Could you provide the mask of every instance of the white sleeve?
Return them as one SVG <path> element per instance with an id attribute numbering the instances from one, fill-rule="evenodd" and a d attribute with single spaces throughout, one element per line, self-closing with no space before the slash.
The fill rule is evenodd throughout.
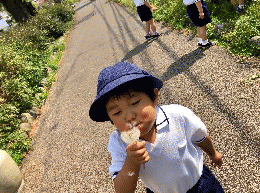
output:
<path id="1" fill-rule="evenodd" d="M 198 143 L 204 140 L 207 134 L 207 130 L 205 125 L 201 120 L 201 119 L 194 114 L 191 110 L 185 107 L 184 106 L 184 110 L 182 116 L 184 119 L 184 124 L 186 135 L 189 140 L 194 143 Z"/>
<path id="2" fill-rule="evenodd" d="M 201 0 L 183 0 L 183 2 L 186 6 L 189 5 L 190 5 L 199 1 Z"/>
<path id="3" fill-rule="evenodd" d="M 109 168 L 109 173 L 112 177 L 113 180 L 116 176 L 115 173 L 120 171 L 122 168 L 125 161 L 127 155 L 126 150 L 126 144 L 122 141 L 120 137 L 120 133 L 117 131 L 113 131 L 115 132 L 111 133 L 109 143 L 107 148 L 110 153 L 112 158 L 110 167 Z"/>

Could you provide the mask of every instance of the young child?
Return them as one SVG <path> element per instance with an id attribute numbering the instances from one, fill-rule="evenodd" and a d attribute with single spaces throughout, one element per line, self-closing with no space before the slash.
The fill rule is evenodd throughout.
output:
<path id="1" fill-rule="evenodd" d="M 209 47 L 212 46 L 212 42 L 208 41 L 206 31 L 206 24 L 210 23 L 212 21 L 210 17 L 210 15 L 205 2 L 202 0 L 183 0 L 183 2 L 187 7 L 187 12 L 189 17 L 194 24 L 196 26 L 197 26 L 198 45 L 199 48 L 203 48 L 204 49 Z"/>
<path id="2" fill-rule="evenodd" d="M 244 0 L 238 0 L 238 6 L 237 4 L 237 0 L 231 0 L 231 3 L 236 7 L 237 7 L 236 11 L 240 13 L 243 13 L 244 9 L 245 9 Z"/>
<path id="3" fill-rule="evenodd" d="M 157 8 L 150 4 L 148 0 L 134 0 L 135 6 L 136 4 L 138 14 L 142 22 L 145 21 L 146 23 L 145 31 L 146 31 L 145 37 L 146 39 L 153 38 L 160 36 L 160 35 L 161 34 L 157 33 L 155 23 L 152 14 L 151 10 L 156 12 Z M 152 33 L 150 33 L 150 30 L 152 30 Z"/>
<path id="4" fill-rule="evenodd" d="M 110 121 L 117 129 L 111 133 L 108 148 L 112 157 L 112 161 L 109 170 L 113 180 L 116 192 L 134 192 L 136 188 L 138 177 L 140 177 L 147 187 L 147 192 L 164 193 L 188 193 L 197 192 L 220 193 L 224 192 L 219 182 L 214 175 L 203 163 L 203 154 L 202 150 L 208 154 L 214 166 L 222 167 L 222 157 L 220 153 L 216 151 L 212 142 L 203 123 L 192 111 L 185 107 L 175 104 L 158 106 L 159 100 L 159 90 L 163 87 L 163 82 L 135 65 L 125 62 L 120 62 L 112 66 L 108 67 L 102 70 L 99 75 L 96 98 L 91 106 L 89 113 L 92 120 L 99 122 Z M 130 130 L 129 124 L 140 130 L 140 139 L 128 145 L 121 139 L 121 133 Z"/>

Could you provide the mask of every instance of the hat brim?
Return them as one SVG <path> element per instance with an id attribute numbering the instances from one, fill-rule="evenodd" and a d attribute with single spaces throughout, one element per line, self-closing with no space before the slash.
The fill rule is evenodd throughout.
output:
<path id="1" fill-rule="evenodd" d="M 102 122 L 109 121 L 109 118 L 106 111 L 105 104 L 110 92 L 119 86 L 120 86 L 126 83 L 137 79 L 150 78 L 154 86 L 155 89 L 156 87 L 159 91 L 162 88 L 163 84 L 164 83 L 160 80 L 150 75 L 138 74 L 129 74 L 131 75 L 126 75 L 119 78 L 111 82 L 104 87 L 99 93 L 99 94 L 94 101 L 91 106 L 89 111 L 89 115 L 92 120 L 98 122 Z"/>

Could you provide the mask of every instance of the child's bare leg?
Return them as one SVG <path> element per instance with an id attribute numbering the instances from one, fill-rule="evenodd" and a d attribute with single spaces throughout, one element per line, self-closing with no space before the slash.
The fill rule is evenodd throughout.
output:
<path id="1" fill-rule="evenodd" d="M 244 1 L 245 0 L 239 0 L 239 3 L 238 8 L 243 10 L 245 8 Z"/>
<path id="2" fill-rule="evenodd" d="M 231 0 L 231 2 L 235 7 L 238 6 L 242 6 L 243 8 L 244 4 L 244 0 L 237 0 L 239 1 L 235 0 Z"/>
<path id="3" fill-rule="evenodd" d="M 146 28 L 145 26 L 146 35 L 148 35 L 150 31 L 150 26 L 151 28 L 150 24 L 150 20 L 148 21 L 146 21 Z"/>
<path id="4" fill-rule="evenodd" d="M 198 43 L 201 44 L 202 42 L 201 36 L 200 29 L 201 28 L 197 27 L 197 33 Z"/>
<path id="5" fill-rule="evenodd" d="M 149 20 L 151 27 L 152 31 L 155 32 L 156 32 L 156 28 L 155 23 L 153 18 Z"/>
<path id="6" fill-rule="evenodd" d="M 207 40 L 206 29 L 206 25 L 205 25 L 201 27 L 197 27 L 198 38 L 201 38 L 203 42 L 204 41 Z"/>
<path id="7" fill-rule="evenodd" d="M 197 27 L 197 34 L 198 38 L 201 38 L 200 27 Z"/>
<path id="8" fill-rule="evenodd" d="M 199 42 L 198 45 L 200 48 L 207 48 L 213 45 L 213 43 L 209 41 L 208 42 L 206 31 L 206 25 L 205 25 L 201 27 L 197 27 L 198 39 Z"/>
<path id="9" fill-rule="evenodd" d="M 235 0 L 231 0 L 231 3 L 234 5 L 232 6 L 237 6 L 237 1 Z"/>

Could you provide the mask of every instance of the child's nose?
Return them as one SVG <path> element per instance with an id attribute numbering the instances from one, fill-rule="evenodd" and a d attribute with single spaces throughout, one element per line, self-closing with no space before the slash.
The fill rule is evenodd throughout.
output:
<path id="1" fill-rule="evenodd" d="M 136 116 L 136 114 L 133 110 L 129 110 L 128 112 L 127 110 L 125 117 L 127 122 L 131 122 L 130 123 L 134 120 L 135 120 Z"/>

